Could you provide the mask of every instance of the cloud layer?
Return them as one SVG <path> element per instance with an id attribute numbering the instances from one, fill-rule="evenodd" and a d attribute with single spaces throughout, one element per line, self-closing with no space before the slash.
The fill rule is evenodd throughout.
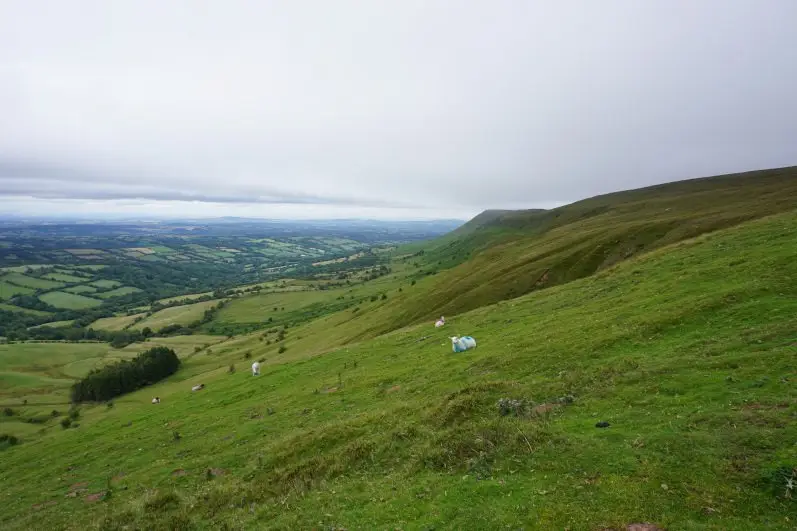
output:
<path id="1" fill-rule="evenodd" d="M 797 34 L 793 31 L 797 2 L 657 1 L 496 2 L 422 1 L 383 2 L 315 1 L 254 2 L 52 1 L 0 3 L 0 194 L 2 211 L 95 208 L 103 201 L 135 200 L 139 205 L 180 204 L 186 213 L 246 208 L 248 212 L 274 212 L 276 206 L 286 215 L 353 213 L 382 209 L 388 216 L 430 213 L 471 215 L 482 209 L 550 206 L 605 192 L 692 177 L 797 163 Z"/>

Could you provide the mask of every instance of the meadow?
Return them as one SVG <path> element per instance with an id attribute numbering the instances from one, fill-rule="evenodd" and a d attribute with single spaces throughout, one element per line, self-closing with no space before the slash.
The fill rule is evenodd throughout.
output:
<path id="1" fill-rule="evenodd" d="M 59 291 L 54 291 L 43 294 L 39 298 L 44 302 L 56 308 L 75 310 L 91 308 L 98 306 L 103 303 L 96 299 L 77 294 L 70 293 Z"/>
<path id="2" fill-rule="evenodd" d="M 188 325 L 201 319 L 205 311 L 218 304 L 218 300 L 207 301 L 166 308 L 156 312 L 150 316 L 130 327 L 139 330 L 148 327 L 153 330 L 158 330 L 169 325 Z"/>
<path id="3" fill-rule="evenodd" d="M 652 522 L 666 529 L 793 529 L 796 505 L 787 479 L 797 464 L 797 391 L 791 377 L 797 369 L 795 337 L 797 213 L 786 213 L 673 244 L 604 269 L 595 275 L 450 317 L 442 330 L 426 322 L 358 343 L 335 340 L 335 319 L 367 331 L 368 308 L 341 311 L 288 329 L 282 353 L 259 332 L 233 338 L 180 336 L 183 367 L 171 379 L 114 401 L 113 407 L 81 405 L 77 428 L 62 429 L 54 416 L 36 433 L 20 431 L 21 444 L 4 451 L 0 481 L 7 489 L 0 524 L 9 530 L 35 527 L 116 529 L 321 528 L 445 528 L 622 529 L 633 522 Z M 93 366 L 109 356 L 106 345 L 76 345 L 62 352 L 26 344 L 4 346 L 2 371 L 53 379 L 34 383 L 37 390 L 55 389 L 80 363 Z M 469 333 L 478 339 L 477 349 L 454 355 L 448 335 Z M 254 378 L 247 370 L 252 359 L 263 358 L 263 375 Z M 19 416 L 36 415 L 35 406 L 19 407 Z M 124 348 L 122 356 L 131 355 L 148 343 Z M 497 405 L 501 398 L 515 401 L 502 410 Z M 1 430 L 26 423 L 3 421 Z M 190 392 L 195 383 L 205 383 L 203 392 Z M 25 381 L 12 391 L 20 398 Z M 177 345 L 178 338 L 157 339 Z M 162 404 L 148 403 L 157 394 Z"/>
<path id="4" fill-rule="evenodd" d="M 793 317 L 797 308 L 797 170 L 793 168 L 677 183 L 594 198 L 550 211 L 489 211 L 438 241 L 369 248 L 341 238 L 285 237 L 157 245 L 147 240 L 108 253 L 157 265 L 129 267 L 118 262 L 101 269 L 62 264 L 55 270 L 5 269 L 4 274 L 69 284 L 61 275 L 74 274 L 81 282 L 54 290 L 29 288 L 40 299 L 92 284 L 99 308 L 79 310 L 77 321 L 98 330 L 141 330 L 196 323 L 223 300 L 225 304 L 195 328 L 114 347 L 101 342 L 18 342 L 0 346 L 0 406 L 11 410 L 0 417 L 0 433 L 19 438 L 16 446 L 1 440 L 2 529 L 56 528 L 61 529 L 497 529 L 624 529 L 647 521 L 665 529 L 794 529 L 797 489 L 797 328 Z M 169 379 L 105 404 L 68 404 L 68 386 L 91 370 L 135 355 L 155 345 L 175 349 L 183 366 Z M 199 264 L 226 279 L 215 264 L 227 264 L 241 272 L 238 285 L 208 289 L 192 284 Z M 474 350 L 453 354 L 451 335 L 473 335 L 479 344 Z M 257 271 L 292 271 L 301 278 L 258 278 Z M 252 259 L 257 254 L 280 256 L 281 266 Z M 42 321 L 70 321 L 51 311 L 34 317 Z M 128 286 L 142 290 L 98 299 Z M 440 330 L 432 322 L 443 313 L 448 323 Z M 253 378 L 249 369 L 255 359 L 263 373 Z M 339 248 L 337 257 L 307 249 L 322 249 Z M 173 285 L 195 295 L 168 295 Z M 151 302 L 186 304 L 160 309 Z M 191 302 L 206 293 L 215 300 Z M 306 253 L 305 262 L 287 263 Z"/>

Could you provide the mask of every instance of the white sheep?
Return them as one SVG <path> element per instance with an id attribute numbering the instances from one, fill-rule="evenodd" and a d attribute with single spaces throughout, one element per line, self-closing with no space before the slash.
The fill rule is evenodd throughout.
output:
<path id="1" fill-rule="evenodd" d="M 260 363 L 256 361 L 252 365 L 252 372 L 253 376 L 256 376 L 260 374 Z"/>
<path id="2" fill-rule="evenodd" d="M 160 403 L 160 398 L 158 397 L 154 397 L 152 400 L 152 404 L 156 404 Z"/>
<path id="3" fill-rule="evenodd" d="M 445 320 L 444 316 L 440 316 L 442 317 L 437 321 L 436 320 L 435 327 L 437 328 L 441 327 L 445 325 Z"/>
<path id="4" fill-rule="evenodd" d="M 450 338 L 452 342 L 453 352 L 462 352 L 466 350 L 471 349 L 476 347 L 476 341 L 473 337 L 469 336 L 457 337 L 455 336 Z"/>

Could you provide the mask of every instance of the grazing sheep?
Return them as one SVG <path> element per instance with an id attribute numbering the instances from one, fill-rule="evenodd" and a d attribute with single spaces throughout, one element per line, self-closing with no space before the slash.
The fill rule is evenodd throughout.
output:
<path id="1" fill-rule="evenodd" d="M 436 320 L 435 327 L 437 328 L 441 327 L 445 325 L 445 320 L 444 316 L 440 316 L 442 317 L 437 321 Z"/>
<path id="2" fill-rule="evenodd" d="M 253 376 L 256 376 L 260 374 L 260 363 L 256 361 L 252 365 L 252 372 Z"/>
<path id="3" fill-rule="evenodd" d="M 152 404 L 156 404 L 160 403 L 160 398 L 158 397 L 156 397 L 152 399 Z"/>
<path id="4" fill-rule="evenodd" d="M 476 347 L 476 342 L 473 337 L 469 336 L 457 337 L 455 336 L 450 338 L 452 342 L 453 352 L 462 352 L 466 350 L 471 349 Z"/>
<path id="5" fill-rule="evenodd" d="M 204 384 L 199 384 L 192 387 L 192 391 L 196 391 L 204 389 Z"/>

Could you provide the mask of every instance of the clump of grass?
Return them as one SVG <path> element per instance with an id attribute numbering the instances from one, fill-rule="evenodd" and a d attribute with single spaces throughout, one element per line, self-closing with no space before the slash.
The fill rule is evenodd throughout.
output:
<path id="1" fill-rule="evenodd" d="M 17 445 L 19 443 L 19 439 L 16 436 L 8 434 L 0 434 L 0 450 L 8 447 Z"/>
<path id="2" fill-rule="evenodd" d="M 9 407 L 6 407 L 3 409 L 3 413 L 4 415 L 9 417 L 14 415 L 14 413 L 13 409 Z"/>
<path id="3" fill-rule="evenodd" d="M 114 407 L 114 403 L 113 401 L 109 401 L 106 403 L 106 407 L 109 409 L 112 409 Z"/>
<path id="4" fill-rule="evenodd" d="M 80 416 L 80 410 L 77 408 L 71 408 L 69 412 L 69 418 L 72 420 L 77 420 Z"/>
<path id="5" fill-rule="evenodd" d="M 60 425 L 61 425 L 63 429 L 67 429 L 71 427 L 72 422 L 71 418 L 67 417 L 66 417 L 61 420 Z"/>
<path id="6" fill-rule="evenodd" d="M 496 404 L 498 411 L 501 416 L 507 416 L 511 415 L 516 416 L 523 416 L 527 414 L 529 410 L 534 405 L 530 402 L 522 399 L 500 398 Z"/>
<path id="7" fill-rule="evenodd" d="M 783 465 L 771 472 L 765 479 L 765 483 L 769 484 L 770 489 L 773 493 L 777 497 L 797 502 L 797 466 L 787 465 Z"/>
<path id="8" fill-rule="evenodd" d="M 283 353 L 287 351 L 287 347 L 284 345 L 280 345 L 279 350 L 278 348 L 278 353 Z"/>
<path id="9" fill-rule="evenodd" d="M 235 366 L 234 364 L 230 364 L 228 369 L 228 373 L 231 374 L 235 373 L 236 371 Z"/>

